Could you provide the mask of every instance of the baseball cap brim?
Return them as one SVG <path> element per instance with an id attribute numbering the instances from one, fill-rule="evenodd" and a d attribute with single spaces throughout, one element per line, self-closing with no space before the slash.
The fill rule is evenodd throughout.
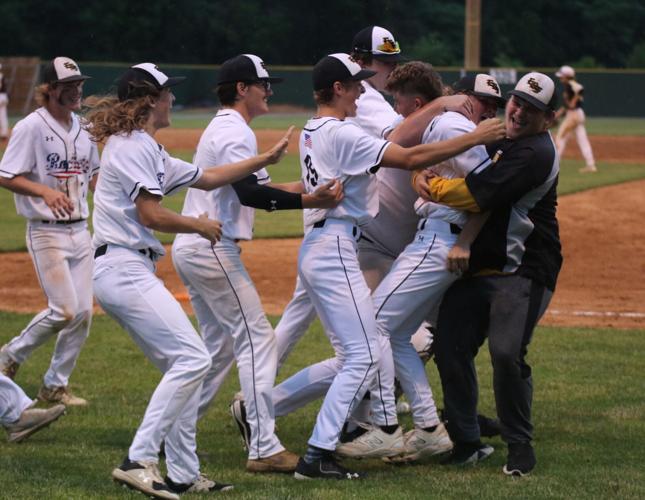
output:
<path id="1" fill-rule="evenodd" d="M 506 104 L 506 99 L 502 97 L 499 97 L 481 92 L 476 92 L 472 91 L 474 92 L 470 92 L 472 95 L 493 100 L 497 103 L 498 108 L 504 108 Z"/>
<path id="2" fill-rule="evenodd" d="M 175 77 L 169 77 L 167 81 L 162 85 L 161 84 L 161 88 L 166 88 L 178 85 L 179 84 L 186 80 L 187 77 L 182 76 L 179 76 Z"/>
<path id="3" fill-rule="evenodd" d="M 522 91 L 516 90 L 511 90 L 507 94 L 516 96 L 528 102 L 540 110 L 545 111 L 551 109 L 549 105 L 545 104 L 539 100 L 527 93 Z"/>
<path id="4" fill-rule="evenodd" d="M 348 79 L 352 81 L 359 81 L 367 79 L 377 74 L 376 72 L 371 70 L 361 69 L 358 73 L 349 78 Z"/>
<path id="5" fill-rule="evenodd" d="M 65 78 L 56 80 L 50 83 L 64 83 L 82 81 L 86 80 L 91 79 L 91 77 L 83 75 L 75 75 Z"/>

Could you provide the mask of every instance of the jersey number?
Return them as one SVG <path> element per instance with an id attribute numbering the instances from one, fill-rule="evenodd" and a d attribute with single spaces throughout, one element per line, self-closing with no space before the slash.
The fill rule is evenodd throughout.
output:
<path id="1" fill-rule="evenodd" d="M 313 187 L 317 187 L 319 176 L 314 167 L 313 166 L 312 161 L 310 155 L 305 155 L 304 162 L 307 170 L 306 181 L 309 184 Z"/>

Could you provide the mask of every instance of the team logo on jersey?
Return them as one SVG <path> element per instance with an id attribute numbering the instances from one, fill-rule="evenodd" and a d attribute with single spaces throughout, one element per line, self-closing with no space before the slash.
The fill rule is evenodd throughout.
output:
<path id="1" fill-rule="evenodd" d="M 400 53 L 400 48 L 398 42 L 388 37 L 383 37 L 383 43 L 377 46 L 376 49 L 381 52 L 391 54 Z"/>
<path id="2" fill-rule="evenodd" d="M 45 136 L 45 141 L 47 142 L 54 141 L 54 137 L 52 136 Z"/>
<path id="3" fill-rule="evenodd" d="M 305 133 L 304 136 L 304 141 L 305 147 L 310 148 L 310 149 L 313 147 L 312 142 L 311 136 L 310 135 Z"/>
<path id="4" fill-rule="evenodd" d="M 58 153 L 49 153 L 46 158 L 47 162 L 45 167 L 47 174 L 58 179 L 66 179 L 78 175 L 87 174 L 90 169 L 90 164 L 88 159 L 82 157 L 79 161 L 76 157 L 71 158 L 70 160 L 62 159 Z"/>
<path id="5" fill-rule="evenodd" d="M 497 83 L 492 79 L 488 79 L 486 83 L 487 83 L 487 86 L 491 87 L 495 92 L 498 96 L 500 93 L 500 89 Z"/>
<path id="6" fill-rule="evenodd" d="M 160 186 L 163 190 L 164 183 L 164 179 L 165 175 L 164 172 L 157 172 L 157 174 L 156 175 Z"/>
<path id="7" fill-rule="evenodd" d="M 535 94 L 539 93 L 544 89 L 539 85 L 538 81 L 531 77 L 529 79 L 527 83 L 528 85 Z"/>
<path id="8" fill-rule="evenodd" d="M 78 67 L 74 64 L 68 61 L 63 64 L 64 67 L 70 70 L 75 71 L 79 71 Z"/>

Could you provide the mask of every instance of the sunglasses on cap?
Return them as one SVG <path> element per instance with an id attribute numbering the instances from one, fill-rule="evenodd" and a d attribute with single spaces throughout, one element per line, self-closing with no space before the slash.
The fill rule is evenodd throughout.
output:
<path id="1" fill-rule="evenodd" d="M 400 47 L 398 42 L 393 40 L 389 38 L 385 38 L 383 43 L 377 46 L 376 49 L 377 51 L 388 54 L 396 54 L 400 53 Z"/>

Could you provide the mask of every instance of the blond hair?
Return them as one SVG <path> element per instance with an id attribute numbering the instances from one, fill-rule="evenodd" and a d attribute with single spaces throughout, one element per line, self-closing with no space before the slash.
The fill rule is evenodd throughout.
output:
<path id="1" fill-rule="evenodd" d="M 36 86 L 34 92 L 34 98 L 39 107 L 45 107 L 49 102 L 49 93 L 50 87 L 48 83 L 43 83 Z"/>

